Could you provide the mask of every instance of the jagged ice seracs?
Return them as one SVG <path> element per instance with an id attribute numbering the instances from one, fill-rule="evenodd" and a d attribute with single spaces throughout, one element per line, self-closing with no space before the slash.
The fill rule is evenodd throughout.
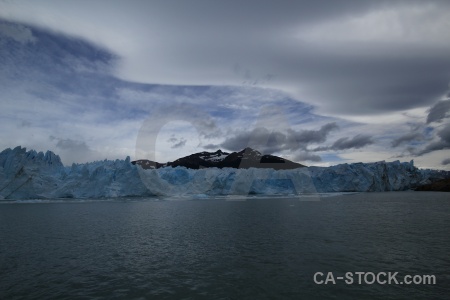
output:
<path id="1" fill-rule="evenodd" d="M 132 197 L 165 196 L 169 197 L 202 195 L 206 196 L 225 195 L 284 195 L 322 193 L 399 191 L 411 189 L 421 184 L 428 183 L 433 178 L 443 177 L 441 172 L 436 170 L 423 170 L 416 168 L 412 162 L 386 162 L 343 164 L 330 167 L 311 167 L 286 170 L 279 170 L 259 168 L 240 169 L 228 168 L 206 168 L 197 170 L 180 167 L 168 167 L 144 170 L 140 166 L 131 164 L 129 156 L 124 160 L 107 160 L 81 164 L 74 164 L 69 167 L 63 165 L 59 156 L 50 151 L 38 152 L 18 146 L 13 149 L 8 148 L 0 153 L 0 200 L 21 199 L 90 198 Z"/>

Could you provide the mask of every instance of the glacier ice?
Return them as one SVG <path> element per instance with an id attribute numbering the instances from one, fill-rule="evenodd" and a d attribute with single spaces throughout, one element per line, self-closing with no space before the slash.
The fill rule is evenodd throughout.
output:
<path id="1" fill-rule="evenodd" d="M 153 169 L 144 170 L 139 166 L 131 164 L 129 156 L 124 160 L 107 160 L 81 164 L 74 164 L 69 167 L 63 165 L 58 155 L 50 151 L 45 153 L 26 149 L 19 146 L 13 149 L 6 149 L 0 153 L 0 199 L 24 199 L 89 198 L 145 196 L 222 195 L 246 195 L 250 194 L 267 195 L 280 195 L 343 192 L 360 192 L 399 191 L 413 188 L 419 184 L 448 175 L 444 172 L 433 170 L 422 170 L 415 167 L 412 162 L 386 162 L 343 164 L 330 167 L 312 167 L 287 170 L 259 169 L 208 168 L 195 170 L 182 167 Z"/>

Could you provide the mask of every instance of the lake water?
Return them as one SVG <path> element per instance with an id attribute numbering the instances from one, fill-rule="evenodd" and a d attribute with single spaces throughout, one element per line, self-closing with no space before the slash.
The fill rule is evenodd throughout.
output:
<path id="1" fill-rule="evenodd" d="M 232 202 L 221 199 L 174 200 L 168 199 L 136 199 L 77 201 L 19 201 L 0 204 L 0 299 L 450 299 L 450 193 L 393 192 L 343 195 L 331 197 L 323 197 L 318 201 L 303 201 L 298 198 L 263 198 L 253 197 Z M 314 274 L 332 272 L 336 276 L 358 271 L 365 272 L 399 272 L 397 277 L 400 281 L 404 275 L 436 275 L 435 285 L 356 284 L 347 284 L 343 281 L 319 285 L 314 283 Z"/>

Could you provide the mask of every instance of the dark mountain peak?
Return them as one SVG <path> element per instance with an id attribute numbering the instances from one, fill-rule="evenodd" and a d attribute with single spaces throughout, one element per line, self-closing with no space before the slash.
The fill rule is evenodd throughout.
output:
<path id="1" fill-rule="evenodd" d="M 165 166 L 164 164 L 160 164 L 160 163 L 145 159 L 141 159 L 141 160 L 132 161 L 131 163 L 134 165 L 139 165 L 144 169 L 156 169 Z"/>
<path id="2" fill-rule="evenodd" d="M 229 154 L 225 152 L 224 152 L 220 149 L 219 149 L 215 152 L 213 153 L 216 154 L 223 154 L 224 153 Z"/>
<path id="3" fill-rule="evenodd" d="M 225 158 L 222 163 L 223 167 L 242 168 L 272 168 L 277 170 L 282 169 L 291 169 L 298 168 L 306 166 L 285 159 L 283 158 L 271 155 L 263 155 L 258 151 L 249 147 L 247 147 L 241 151 L 232 153 Z"/>
<path id="4" fill-rule="evenodd" d="M 204 168 L 215 167 L 219 167 L 218 164 L 230 154 L 225 152 L 224 152 L 219 149 L 215 152 L 209 152 L 205 151 L 197 153 L 192 154 L 178 159 L 172 162 L 167 163 L 167 165 L 172 167 L 183 166 L 187 168 L 195 169 Z"/>
<path id="5" fill-rule="evenodd" d="M 221 151 L 220 149 L 215 152 L 209 152 L 205 151 L 189 155 L 168 163 L 162 164 L 145 160 L 138 160 L 133 162 L 133 164 L 139 164 L 143 169 L 158 168 L 168 166 L 174 167 L 181 166 L 188 168 L 195 169 L 215 167 L 220 168 L 263 168 L 284 169 L 292 169 L 306 166 L 272 155 L 263 155 L 258 151 L 249 147 L 248 147 L 238 152 L 229 153 Z"/>

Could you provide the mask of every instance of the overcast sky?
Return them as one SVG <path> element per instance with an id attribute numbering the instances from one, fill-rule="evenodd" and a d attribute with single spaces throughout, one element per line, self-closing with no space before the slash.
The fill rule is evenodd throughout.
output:
<path id="1" fill-rule="evenodd" d="M 40 151 L 51 150 L 60 155 L 65 164 L 103 159 L 125 158 L 129 154 L 132 159 L 151 158 L 163 162 L 195 152 L 216 150 L 235 151 L 248 146 L 309 165 L 332 165 L 340 163 L 402 160 L 414 159 L 418 167 L 450 170 L 450 1 L 118 1 L 0 1 L 0 149 L 20 145 Z"/>

